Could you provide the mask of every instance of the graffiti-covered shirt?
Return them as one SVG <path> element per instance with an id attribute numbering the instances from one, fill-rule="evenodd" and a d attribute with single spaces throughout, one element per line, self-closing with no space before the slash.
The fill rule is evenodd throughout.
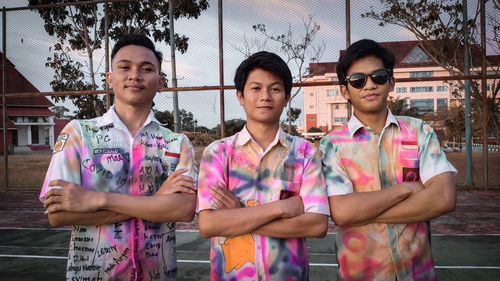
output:
<path id="1" fill-rule="evenodd" d="M 41 201 L 49 189 L 48 184 L 51 180 L 59 179 L 78 184 L 90 190 L 145 196 L 153 195 L 172 171 L 183 168 L 188 169 L 188 175 L 196 179 L 192 147 L 186 136 L 174 133 L 160 125 L 151 112 L 146 121 L 134 138 L 112 108 L 104 116 L 89 120 L 73 120 L 64 128 L 57 140 L 51 161 L 40 196 Z M 67 267 L 67 280 L 175 280 L 177 271 L 175 248 L 175 223 L 156 223 L 138 218 L 134 218 L 112 224 L 92 226 L 74 226 L 71 236 Z"/>
<path id="2" fill-rule="evenodd" d="M 424 183 L 434 176 L 447 171 L 456 172 L 455 168 L 448 162 L 436 136 L 432 128 L 419 119 L 402 116 L 395 117 L 389 110 L 384 130 L 379 135 L 360 121 L 353 115 L 348 124 L 335 129 L 321 140 L 320 147 L 322 154 L 322 167 L 327 185 L 328 196 L 340 195 L 355 192 L 377 191 L 395 184 L 407 181 L 420 181 Z M 373 223 L 360 226 L 343 226 L 337 228 L 336 248 L 339 267 L 338 280 L 400 280 L 435 280 L 434 264 L 431 254 L 426 222 L 420 223 L 398 224 Z"/>
<path id="3" fill-rule="evenodd" d="M 198 186 L 198 210 L 218 209 L 208 188 L 222 182 L 246 206 L 258 206 L 290 196 L 301 195 L 304 203 L 304 211 L 328 215 L 328 205 L 324 181 L 321 171 L 319 155 L 316 148 L 306 140 L 286 134 L 280 128 L 274 140 L 265 151 L 253 140 L 245 126 L 242 131 L 230 137 L 215 141 L 206 148 L 202 156 Z M 308 254 L 304 238 L 282 239 L 255 234 L 246 234 L 236 237 L 213 237 L 211 241 L 211 280 L 308 280 Z"/>

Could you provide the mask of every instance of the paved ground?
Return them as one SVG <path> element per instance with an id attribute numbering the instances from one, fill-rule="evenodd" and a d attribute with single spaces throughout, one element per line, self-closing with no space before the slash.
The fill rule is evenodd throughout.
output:
<path id="1" fill-rule="evenodd" d="M 455 211 L 432 221 L 432 246 L 439 280 L 500 280 L 500 191 L 481 192 L 460 190 L 457 194 L 457 207 Z M 0 194 L 0 280 L 64 280 L 64 276 L 70 229 L 52 229 L 49 225 L 41 204 L 38 200 L 35 192 Z M 209 240 L 201 238 L 197 230 L 196 220 L 191 223 L 178 223 L 177 248 L 179 266 L 179 280 L 209 280 Z M 337 267 L 333 243 L 335 236 L 333 223 L 326 238 L 318 239 L 308 239 L 310 262 L 310 280 L 336 280 Z"/>

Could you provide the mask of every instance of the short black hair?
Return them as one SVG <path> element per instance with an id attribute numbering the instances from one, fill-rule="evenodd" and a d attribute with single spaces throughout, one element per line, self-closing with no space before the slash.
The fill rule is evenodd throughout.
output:
<path id="1" fill-rule="evenodd" d="M 368 39 L 363 39 L 354 43 L 350 46 L 347 49 L 340 57 L 336 67 L 336 70 L 340 86 L 341 85 L 348 85 L 346 80 L 349 67 L 356 61 L 364 57 L 372 55 L 380 59 L 384 63 L 384 68 L 388 69 L 392 71 L 394 67 L 395 63 L 395 56 L 391 51 L 375 41 Z"/>
<path id="2" fill-rule="evenodd" d="M 133 33 L 128 33 L 118 40 L 114 46 L 111 53 L 111 62 L 118 51 L 122 48 L 129 45 L 135 45 L 142 46 L 152 51 L 155 56 L 158 60 L 159 64 L 159 72 L 161 72 L 162 53 L 156 50 L 153 42 L 146 36 L 141 34 Z"/>
<path id="3" fill-rule="evenodd" d="M 239 91 L 243 94 L 244 87 L 247 80 L 248 74 L 253 70 L 259 68 L 270 72 L 278 76 L 282 79 L 284 85 L 285 91 L 285 96 L 288 97 L 290 96 L 292 85 L 292 77 L 291 72 L 288 66 L 282 58 L 274 53 L 269 52 L 265 51 L 261 51 L 251 55 L 240 64 L 236 71 L 234 79 L 235 87 Z"/>

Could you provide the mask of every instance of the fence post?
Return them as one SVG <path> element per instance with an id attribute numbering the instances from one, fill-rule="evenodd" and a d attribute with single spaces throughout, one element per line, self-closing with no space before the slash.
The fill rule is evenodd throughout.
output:
<path id="1" fill-rule="evenodd" d="M 0 192 L 6 192 L 8 188 L 8 160 L 7 125 L 7 113 L 6 115 L 7 110 L 6 87 L 7 83 L 6 78 L 6 10 L 5 5 L 2 10 L 2 50 L 3 54 L 2 59 L 2 107 L 3 111 L 2 113 L 3 121 L 2 119 L 3 125 L 3 131 L 4 167 L 4 187 Z"/>
<path id="2" fill-rule="evenodd" d="M 222 4 L 222 0 L 218 0 L 218 19 L 219 41 L 219 77 L 220 83 L 219 81 L 220 89 L 220 115 L 221 123 L 220 130 L 221 138 L 225 138 L 225 119 L 224 112 L 225 114 L 224 97 L 224 79 L 223 56 L 223 35 Z"/>
<path id="3" fill-rule="evenodd" d="M 486 69 L 487 65 L 486 60 L 486 47 L 485 8 L 485 0 L 480 0 L 480 12 L 481 24 L 480 31 L 481 35 L 482 63 L 482 112 L 483 142 L 483 178 L 485 191 L 488 191 L 488 126 L 488 114 L 487 97 L 486 76 L 487 72 Z"/>
<path id="4" fill-rule="evenodd" d="M 470 79 L 466 79 L 465 82 L 465 128 L 466 150 L 466 185 L 473 186 L 474 184 L 473 180 L 472 163 L 472 133 L 471 114 Z M 462 0 L 462 8 L 463 6 L 462 15 L 463 13 L 462 27 L 464 35 L 464 75 L 469 76 L 470 74 L 469 63 L 470 65 L 469 50 L 469 39 L 467 7 L 467 0 Z"/>

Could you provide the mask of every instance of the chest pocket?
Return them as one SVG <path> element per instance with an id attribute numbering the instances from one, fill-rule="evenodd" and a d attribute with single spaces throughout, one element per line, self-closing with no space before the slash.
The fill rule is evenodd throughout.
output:
<path id="1" fill-rule="evenodd" d="M 401 149 L 399 155 L 399 161 L 401 165 L 402 179 L 403 182 L 416 182 L 420 180 L 420 175 L 419 171 L 420 166 L 419 159 L 419 150 L 417 138 L 415 134 L 411 134 L 404 137 L 401 141 Z"/>

